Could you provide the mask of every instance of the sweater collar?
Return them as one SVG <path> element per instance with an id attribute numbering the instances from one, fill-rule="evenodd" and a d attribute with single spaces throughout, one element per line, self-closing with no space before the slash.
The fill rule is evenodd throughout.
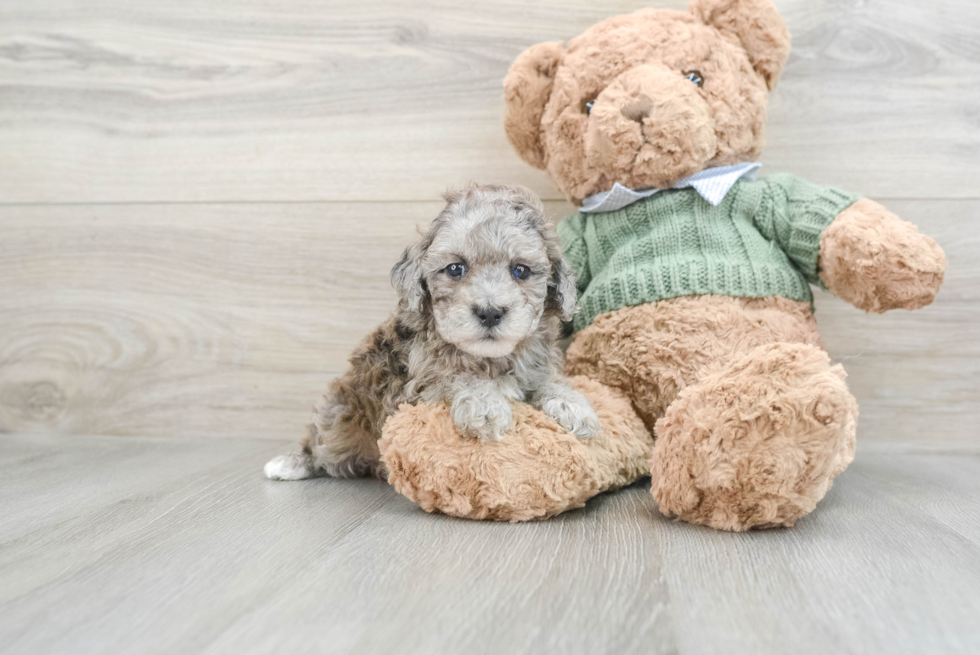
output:
<path id="1" fill-rule="evenodd" d="M 714 206 L 720 204 L 731 188 L 743 177 L 754 180 L 761 164 L 754 162 L 746 162 L 733 165 L 705 169 L 693 175 L 677 181 L 671 188 L 676 189 L 692 187 L 708 202 Z M 616 183 L 611 190 L 589 196 L 583 199 L 580 213 L 593 213 L 615 211 L 635 202 L 658 193 L 661 189 L 650 187 L 633 190 Z"/>

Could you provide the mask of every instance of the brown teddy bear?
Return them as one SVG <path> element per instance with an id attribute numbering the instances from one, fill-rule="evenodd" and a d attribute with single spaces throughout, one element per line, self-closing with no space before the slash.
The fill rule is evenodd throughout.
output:
<path id="1" fill-rule="evenodd" d="M 857 409 L 841 366 L 830 363 L 813 318 L 810 285 L 820 285 L 862 310 L 916 309 L 932 302 L 942 282 L 947 260 L 935 242 L 872 200 L 784 175 L 754 180 L 764 139 L 767 101 L 788 56 L 790 39 L 784 22 L 769 0 L 693 0 L 687 12 L 649 9 L 604 20 L 569 42 L 538 43 L 518 56 L 505 80 L 506 132 L 517 153 L 529 164 L 547 170 L 557 187 L 582 210 L 558 225 L 565 253 L 577 277 L 580 307 L 565 367 L 600 415 L 602 434 L 591 440 L 576 439 L 539 412 L 523 406 L 515 411 L 515 429 L 502 442 L 489 444 L 459 438 L 444 407 L 405 407 L 387 423 L 381 447 L 392 485 L 425 508 L 464 517 L 518 520 L 544 517 L 581 505 L 592 496 L 652 473 L 652 494 L 663 514 L 725 530 L 791 525 L 813 509 L 854 456 Z"/>

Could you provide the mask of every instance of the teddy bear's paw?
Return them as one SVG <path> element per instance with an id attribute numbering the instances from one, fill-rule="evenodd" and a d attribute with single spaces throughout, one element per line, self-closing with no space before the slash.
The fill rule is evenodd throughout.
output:
<path id="1" fill-rule="evenodd" d="M 598 417 L 589 402 L 581 393 L 564 385 L 554 384 L 548 386 L 536 399 L 536 403 L 542 411 L 553 419 L 569 432 L 583 438 L 590 438 L 596 436 L 600 430 L 600 423 Z"/>
<path id="2" fill-rule="evenodd" d="M 509 402 L 502 394 L 478 394 L 471 390 L 463 390 L 456 394 L 451 405 L 451 413 L 458 432 L 465 437 L 478 438 L 484 441 L 500 441 L 513 426 L 512 410 Z"/>
<path id="3" fill-rule="evenodd" d="M 894 309 L 916 309 L 932 303 L 942 284 L 947 263 L 944 251 L 929 237 L 919 233 L 914 225 L 902 220 L 877 203 L 868 199 L 860 199 L 837 216 L 821 237 L 820 254 L 821 279 L 833 293 L 863 310 L 878 313 Z"/>

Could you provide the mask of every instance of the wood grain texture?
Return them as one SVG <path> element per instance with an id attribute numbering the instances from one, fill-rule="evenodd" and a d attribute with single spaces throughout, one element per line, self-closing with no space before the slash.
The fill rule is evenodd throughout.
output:
<path id="1" fill-rule="evenodd" d="M 816 511 L 791 530 L 732 535 L 667 521 L 657 514 L 646 483 L 594 499 L 586 508 L 540 524 L 496 525 L 429 516 L 379 481 L 274 483 L 261 478 L 261 465 L 299 437 L 313 400 L 342 369 L 349 349 L 393 308 L 388 271 L 403 247 L 439 210 L 438 193 L 465 180 L 523 183 L 544 195 L 555 218 L 571 212 L 545 176 L 517 160 L 502 133 L 501 79 L 513 58 L 531 43 L 571 37 L 605 16 L 653 5 L 683 9 L 687 0 L 543 0 L 539 2 L 232 0 L 11 0 L 0 4 L 0 653 L 400 653 L 971 653 L 980 651 L 980 362 L 980 186 L 980 4 L 964 0 L 776 0 L 794 35 L 794 51 L 772 100 L 764 173 L 784 171 L 870 195 L 935 237 L 950 255 L 946 285 L 935 305 L 918 312 L 868 316 L 824 294 L 817 297 L 818 320 L 833 357 L 844 362 L 861 408 L 858 456 Z"/>
<path id="2" fill-rule="evenodd" d="M 175 435 L 188 434 L 296 437 L 306 421 L 311 403 L 341 369 L 351 348 L 393 309 L 395 299 L 386 276 L 418 224 L 436 215 L 440 204 L 354 205 L 113 206 L 97 208 L 3 207 L 2 277 L 10 281 L 0 303 L 4 328 L 0 335 L 0 428 L 10 431 L 30 426 L 74 433 Z"/>
<path id="3" fill-rule="evenodd" d="M 269 482 L 259 475 L 262 462 L 283 447 L 279 442 L 244 440 L 3 436 L 0 444 L 0 653 L 33 655 L 119 652 L 281 653 L 654 653 L 970 653 L 980 648 L 975 622 L 980 604 L 980 450 L 862 443 L 855 461 L 814 513 L 789 530 L 729 534 L 666 520 L 657 513 L 646 482 L 593 500 L 587 507 L 539 524 L 491 524 L 427 515 L 380 481 Z"/>
<path id="4" fill-rule="evenodd" d="M 0 5 L 0 422 L 0 431 L 167 436 L 183 435 L 297 438 L 314 399 L 344 367 L 350 348 L 389 312 L 395 301 L 386 274 L 415 229 L 436 215 L 440 191 L 465 179 L 524 182 L 550 199 L 557 195 L 545 175 L 519 162 L 503 138 L 500 81 L 512 58 L 530 43 L 575 35 L 602 17 L 648 5 L 631 0 L 522 3 L 249 1 L 177 2 L 43 0 Z M 861 439 L 980 441 L 980 346 L 977 338 L 980 228 L 978 191 L 980 75 L 980 7 L 970 1 L 778 1 L 794 35 L 795 49 L 772 102 L 765 172 L 788 171 L 869 194 L 936 237 L 950 255 L 950 272 L 938 302 L 924 311 L 868 317 L 829 297 L 817 296 L 818 319 L 832 355 L 845 363 L 862 410 Z M 547 203 L 555 218 L 571 212 L 567 202 Z M 686 0 L 664 0 L 660 5 L 683 9 Z"/>
<path id="5" fill-rule="evenodd" d="M 0 309 L 0 431 L 52 431 L 76 434 L 243 436 L 295 440 L 301 434 L 311 406 L 331 378 L 344 369 L 349 351 L 395 307 L 387 273 L 403 248 L 440 209 L 441 202 L 422 203 L 334 203 L 199 205 L 0 206 L 0 279 L 5 280 Z M 832 355 L 845 363 L 862 412 L 861 439 L 980 441 L 975 425 L 980 399 L 980 343 L 976 338 L 980 314 L 980 223 L 980 201 L 890 201 L 889 206 L 939 240 L 948 252 L 951 271 L 935 305 L 916 311 L 867 316 L 829 295 L 817 298 L 817 316 Z M 558 218 L 572 209 L 566 203 L 548 203 L 548 213 Z"/>
<path id="6" fill-rule="evenodd" d="M 365 0 L 361 2 L 193 1 L 38 0 L 0 5 L 0 201 L 9 202 L 428 200 L 450 184 L 471 179 L 526 183 L 547 198 L 559 198 L 545 175 L 519 162 L 503 135 L 501 81 L 513 57 L 534 42 L 572 38 L 599 19 L 651 5 L 646 0 L 573 0 L 470 2 Z M 795 49 L 771 104 L 769 142 L 764 158 L 771 172 L 787 170 L 819 183 L 839 185 L 875 197 L 930 198 L 976 198 L 977 153 L 980 146 L 980 4 L 967 0 L 777 0 L 795 39 Z M 659 0 L 655 5 L 683 9 L 687 0 Z"/>

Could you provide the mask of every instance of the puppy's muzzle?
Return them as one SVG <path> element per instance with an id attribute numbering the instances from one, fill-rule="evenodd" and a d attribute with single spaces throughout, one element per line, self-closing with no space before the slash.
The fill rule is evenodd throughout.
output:
<path id="1" fill-rule="evenodd" d="M 507 307 L 501 308 L 490 306 L 484 307 L 474 306 L 472 309 L 474 314 L 483 326 L 487 328 L 492 328 L 498 325 L 502 320 L 507 311 Z"/>

